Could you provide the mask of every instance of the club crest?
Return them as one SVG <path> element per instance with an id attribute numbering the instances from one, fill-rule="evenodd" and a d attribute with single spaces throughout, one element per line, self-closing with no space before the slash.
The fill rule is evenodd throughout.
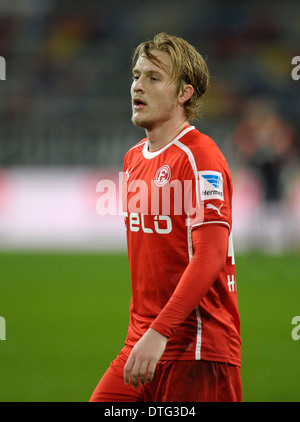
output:
<path id="1" fill-rule="evenodd" d="M 171 178 L 171 170 L 169 166 L 169 165 L 166 164 L 161 167 L 156 171 L 154 181 L 155 184 L 160 187 L 166 184 Z"/>

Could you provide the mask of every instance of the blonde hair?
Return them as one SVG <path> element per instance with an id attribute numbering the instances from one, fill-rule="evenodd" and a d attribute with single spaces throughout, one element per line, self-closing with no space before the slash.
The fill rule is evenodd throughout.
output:
<path id="1" fill-rule="evenodd" d="M 200 99 L 208 87 L 209 83 L 209 71 L 205 61 L 201 55 L 193 46 L 183 39 L 178 37 L 169 35 L 165 33 L 160 33 L 155 36 L 153 40 L 144 42 L 139 45 L 134 52 L 132 62 L 133 69 L 139 57 L 143 55 L 151 61 L 170 74 L 170 83 L 178 82 L 178 94 L 185 84 L 189 84 L 193 86 L 194 92 L 191 98 L 185 102 L 185 113 L 188 121 L 193 120 L 201 115 L 201 110 L 202 102 Z M 151 50 L 159 50 L 165 52 L 170 56 L 172 64 L 172 69 L 167 69 L 157 57 L 151 53 Z"/>

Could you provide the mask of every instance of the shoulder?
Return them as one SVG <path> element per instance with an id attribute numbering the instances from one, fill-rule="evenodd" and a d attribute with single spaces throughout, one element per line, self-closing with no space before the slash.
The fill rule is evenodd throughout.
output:
<path id="1" fill-rule="evenodd" d="M 136 149 L 136 148 L 143 147 L 145 143 L 146 143 L 148 139 L 147 138 L 143 138 L 143 139 L 134 145 L 129 149 L 127 153 L 128 153 Z"/>
<path id="2" fill-rule="evenodd" d="M 146 138 L 143 139 L 131 147 L 126 153 L 124 157 L 124 161 L 125 161 L 132 158 L 136 153 L 139 154 L 140 154 L 144 146 L 148 139 Z"/>
<path id="3" fill-rule="evenodd" d="M 225 158 L 223 154 L 218 146 L 211 137 L 198 131 L 197 129 L 193 129 L 175 143 L 177 147 L 181 149 L 185 153 L 191 164 L 196 166 L 198 170 L 210 168 L 211 170 L 216 169 L 216 170 L 221 167 L 227 167 L 227 163 Z"/>

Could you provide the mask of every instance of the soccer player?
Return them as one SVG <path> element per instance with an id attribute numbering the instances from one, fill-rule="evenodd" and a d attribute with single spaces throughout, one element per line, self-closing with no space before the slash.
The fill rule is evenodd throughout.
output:
<path id="1" fill-rule="evenodd" d="M 131 148 L 124 157 L 123 205 L 126 227 L 132 291 L 128 332 L 124 347 L 105 373 L 89 401 L 124 402 L 135 401 L 166 402 L 242 401 L 240 370 L 240 322 L 238 310 L 234 255 L 232 243 L 232 182 L 227 162 L 214 141 L 191 126 L 190 122 L 198 116 L 201 106 L 201 98 L 208 86 L 209 74 L 205 60 L 190 44 L 181 38 L 162 33 L 138 46 L 133 57 L 133 80 L 131 88 L 133 124 L 145 129 L 147 137 Z"/>

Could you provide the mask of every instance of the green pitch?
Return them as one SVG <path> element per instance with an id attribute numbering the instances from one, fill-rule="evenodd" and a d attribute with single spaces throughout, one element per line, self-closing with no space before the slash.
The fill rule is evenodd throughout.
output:
<path id="1" fill-rule="evenodd" d="M 127 330 L 130 293 L 129 271 L 126 255 L 70 254 L 15 254 L 1 253 L 0 258 L 0 315 L 6 319 L 6 340 L 0 341 L 0 361 L 1 365 L 0 388 L 0 401 L 87 401 L 101 376 L 123 345 Z M 293 340 L 291 334 L 292 329 L 291 320 L 296 315 L 300 315 L 299 295 L 300 287 L 299 283 L 300 265 L 299 255 L 287 255 L 279 257 L 262 255 L 236 256 L 239 305 L 242 323 L 243 359 L 242 377 L 244 392 L 244 401 L 299 401 L 300 351 L 300 341 Z"/>

